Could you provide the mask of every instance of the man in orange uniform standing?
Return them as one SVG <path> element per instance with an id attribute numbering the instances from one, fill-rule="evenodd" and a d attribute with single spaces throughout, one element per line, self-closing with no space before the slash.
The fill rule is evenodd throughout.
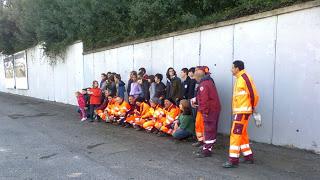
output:
<path id="1" fill-rule="evenodd" d="M 259 100 L 259 96 L 252 78 L 247 73 L 244 68 L 244 63 L 238 60 L 233 62 L 232 71 L 232 75 L 236 77 L 236 81 L 234 86 L 232 103 L 233 121 L 230 137 L 229 160 L 225 163 L 223 165 L 224 168 L 233 168 L 238 166 L 239 162 L 240 152 L 243 154 L 244 158 L 243 162 L 251 164 L 254 162 L 252 153 L 251 149 L 249 145 L 249 139 L 247 131 L 248 122 L 252 113 L 253 113 L 257 105 Z"/>
<path id="2" fill-rule="evenodd" d="M 174 123 L 177 119 L 180 113 L 180 108 L 175 105 L 175 101 L 171 98 L 166 98 L 164 102 L 165 110 L 165 120 L 163 120 L 163 123 L 161 128 L 160 129 L 159 136 L 163 136 L 172 135 L 172 134 L 174 127 Z"/>

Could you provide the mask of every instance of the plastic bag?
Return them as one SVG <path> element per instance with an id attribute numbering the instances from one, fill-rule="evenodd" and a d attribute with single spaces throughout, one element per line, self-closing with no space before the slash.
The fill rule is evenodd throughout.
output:
<path id="1" fill-rule="evenodd" d="M 262 118 L 260 113 L 256 112 L 253 113 L 253 118 L 255 122 L 256 127 L 261 127 L 262 125 Z"/>

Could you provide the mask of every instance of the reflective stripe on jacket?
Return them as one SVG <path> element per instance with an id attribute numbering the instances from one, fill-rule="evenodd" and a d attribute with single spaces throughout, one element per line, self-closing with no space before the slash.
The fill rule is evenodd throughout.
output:
<path id="1" fill-rule="evenodd" d="M 257 105 L 259 100 L 259 96 L 254 83 L 250 75 L 247 74 L 245 70 L 241 70 L 236 76 L 236 81 L 234 87 L 233 93 L 232 106 L 233 114 L 249 114 L 253 113 L 254 109 Z"/>

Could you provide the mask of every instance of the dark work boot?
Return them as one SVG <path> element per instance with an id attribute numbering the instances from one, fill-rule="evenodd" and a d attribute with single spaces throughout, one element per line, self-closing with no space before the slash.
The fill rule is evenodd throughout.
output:
<path id="1" fill-rule="evenodd" d="M 240 163 L 247 164 L 254 164 L 254 160 L 253 159 L 249 159 L 243 158 L 244 159 L 240 159 Z"/>
<path id="2" fill-rule="evenodd" d="M 201 158 L 210 157 L 211 156 L 211 152 L 208 152 L 200 151 L 196 153 L 195 154 L 196 159 L 197 158 Z"/>
<path id="3" fill-rule="evenodd" d="M 229 161 L 227 161 L 221 166 L 224 168 L 237 168 L 238 166 L 238 164 L 234 164 Z"/>

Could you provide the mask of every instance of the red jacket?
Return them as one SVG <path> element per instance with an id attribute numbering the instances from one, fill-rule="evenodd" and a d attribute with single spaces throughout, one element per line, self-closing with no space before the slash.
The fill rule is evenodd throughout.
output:
<path id="1" fill-rule="evenodd" d="M 78 104 L 80 108 L 84 108 L 86 106 L 85 99 L 83 94 L 80 94 L 77 98 Z"/>
<path id="2" fill-rule="evenodd" d="M 88 90 L 94 94 L 90 94 L 90 104 L 95 105 L 99 105 L 101 102 L 101 93 L 102 93 L 100 88 L 91 88 Z"/>
<path id="3" fill-rule="evenodd" d="M 202 78 L 197 89 L 197 94 L 196 98 L 198 103 L 198 111 L 204 114 L 208 114 L 210 112 L 220 112 L 221 110 L 221 106 L 217 90 L 214 83 L 213 79 L 208 75 L 206 75 L 206 76 Z"/>

